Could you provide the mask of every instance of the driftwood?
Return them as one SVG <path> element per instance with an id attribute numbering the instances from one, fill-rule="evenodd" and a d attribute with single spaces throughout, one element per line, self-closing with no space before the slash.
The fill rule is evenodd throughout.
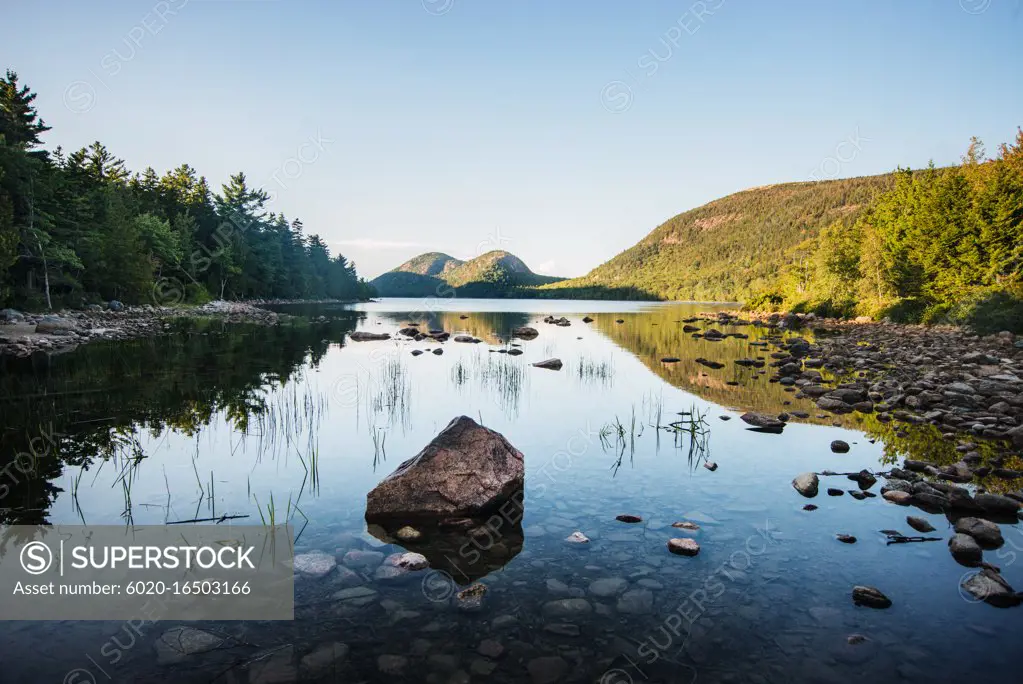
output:
<path id="1" fill-rule="evenodd" d="M 887 545 L 920 542 L 941 541 L 944 539 L 937 537 L 911 536 L 906 536 L 894 530 L 882 530 L 881 532 L 888 536 Z"/>
<path id="2" fill-rule="evenodd" d="M 227 520 L 241 519 L 251 517 L 247 515 L 225 515 L 217 517 L 187 519 L 187 520 L 174 521 L 165 523 L 167 525 L 184 524 L 206 522 L 216 522 L 217 525 Z"/>

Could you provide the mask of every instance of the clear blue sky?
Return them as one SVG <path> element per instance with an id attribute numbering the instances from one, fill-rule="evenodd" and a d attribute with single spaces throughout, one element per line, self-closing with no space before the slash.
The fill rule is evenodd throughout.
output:
<path id="1" fill-rule="evenodd" d="M 464 258 L 497 246 L 516 253 L 538 272 L 578 276 L 638 241 L 663 219 L 742 188 L 787 181 L 874 174 L 902 165 L 953 164 L 976 134 L 993 150 L 1023 124 L 1023 11 L 1020 0 L 862 1 L 839 2 L 518 0 L 190 0 L 94 2 L 38 0 L 5 6 L 0 60 L 39 93 L 38 107 L 49 125 L 48 145 L 76 148 L 99 139 L 137 171 L 150 164 L 160 173 L 185 161 L 193 165 L 217 187 L 237 169 L 274 194 L 273 209 L 300 218 L 371 277 L 422 251 L 439 250 Z"/>

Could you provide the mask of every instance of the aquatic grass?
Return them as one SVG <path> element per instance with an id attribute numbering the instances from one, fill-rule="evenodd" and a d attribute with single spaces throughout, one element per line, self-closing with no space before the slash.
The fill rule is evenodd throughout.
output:
<path id="1" fill-rule="evenodd" d="M 373 443 L 374 451 L 373 465 L 374 471 L 381 462 L 386 461 L 386 432 L 381 428 L 374 428 L 371 433 Z"/>
<path id="2" fill-rule="evenodd" d="M 490 350 L 484 351 L 476 349 L 469 353 L 469 360 L 457 359 L 451 371 L 451 380 L 456 389 L 465 390 L 473 388 L 480 392 L 488 394 L 507 416 L 513 417 L 517 414 L 520 402 L 527 386 L 528 378 L 525 365 L 516 357 Z"/>
<path id="3" fill-rule="evenodd" d="M 588 384 L 598 386 L 604 388 L 611 388 L 614 383 L 614 370 L 613 357 L 606 360 L 596 361 L 588 357 L 584 357 L 579 360 L 576 370 L 577 377 L 581 384 Z"/>
<path id="4" fill-rule="evenodd" d="M 688 447 L 687 458 L 690 468 L 694 468 L 702 462 L 708 462 L 710 451 L 709 445 L 710 425 L 706 419 L 707 413 L 694 406 L 688 411 L 679 412 L 680 419 L 660 428 L 673 434 L 675 448 L 680 450 Z"/>
<path id="5" fill-rule="evenodd" d="M 375 418 L 380 415 L 384 416 L 388 426 L 401 425 L 403 430 L 411 429 L 411 386 L 410 375 L 404 357 L 395 353 L 377 368 L 377 376 L 372 380 L 370 393 L 367 397 L 367 421 L 369 426 L 375 429 Z"/>

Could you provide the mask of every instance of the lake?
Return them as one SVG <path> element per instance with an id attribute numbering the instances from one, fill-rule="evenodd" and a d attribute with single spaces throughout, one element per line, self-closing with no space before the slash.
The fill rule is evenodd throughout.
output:
<path id="1" fill-rule="evenodd" d="M 89 344 L 70 354 L 1 360 L 0 401 L 5 421 L 0 453 L 5 463 L 41 433 L 58 435 L 31 475 L 8 485 L 0 510 L 4 524 L 149 524 L 239 515 L 220 524 L 289 522 L 296 528 L 296 552 L 325 551 L 347 566 L 321 579 L 297 578 L 295 622 L 193 623 L 222 640 L 217 647 L 170 664 L 157 662 L 156 639 L 180 622 L 147 624 L 133 631 L 116 622 L 1 622 L 0 682 L 292 682 L 282 671 L 325 644 L 340 642 L 349 650 L 315 681 L 757 682 L 960 681 L 966 677 L 1010 680 L 1020 672 L 1019 612 L 980 604 L 959 589 L 967 572 L 948 553 L 949 521 L 873 497 L 827 496 L 825 488 L 858 489 L 844 476 L 824 477 L 812 512 L 790 482 L 803 471 L 884 471 L 907 455 L 951 464 L 956 447 L 928 426 L 906 431 L 862 414 L 820 417 L 815 404 L 769 378 L 771 368 L 739 367 L 734 360 L 770 356 L 766 327 L 714 327 L 749 336 L 712 341 L 683 332 L 683 320 L 726 305 L 662 303 L 492 300 L 430 301 L 390 299 L 350 306 L 304 305 L 276 307 L 296 320 L 275 327 L 179 322 L 177 335 L 126 342 Z M 364 519 L 367 492 L 461 414 L 501 433 L 526 456 L 522 530 L 509 531 L 493 550 L 394 580 L 376 579 L 380 558 L 403 548 L 372 535 Z M 348 340 L 352 330 L 394 333 L 407 322 L 477 337 L 480 343 Z M 1023 586 L 1023 538 L 1018 525 L 1002 525 L 1006 546 L 988 556 L 1013 586 Z M 883 529 L 912 533 L 905 515 L 927 517 L 942 541 L 887 545 Z M 780 435 L 754 431 L 738 418 L 744 411 L 809 413 L 791 420 Z M 850 597 L 854 585 L 877 586 L 894 602 L 887 611 L 857 607 Z M 480 608 L 466 611 L 454 595 L 477 579 L 488 587 Z M 688 535 L 702 547 L 695 558 L 669 554 L 666 540 Z M 536 340 L 511 340 L 512 328 L 535 326 Z M 564 361 L 558 372 L 530 366 L 552 356 Z M 566 327 L 541 322 L 547 313 L 570 319 Z M 831 453 L 836 438 L 852 445 L 848 454 Z M 584 545 L 564 541 L 577 530 L 591 540 Z M 637 525 L 618 522 L 620 513 L 642 517 Z M 679 520 L 698 524 L 697 531 L 672 528 Z M 697 357 L 721 362 L 721 370 L 698 364 Z M 857 543 L 839 543 L 836 534 L 854 535 Z"/>

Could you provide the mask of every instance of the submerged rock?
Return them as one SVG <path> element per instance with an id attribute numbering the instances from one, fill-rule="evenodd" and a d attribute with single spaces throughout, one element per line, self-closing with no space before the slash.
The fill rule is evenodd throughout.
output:
<path id="1" fill-rule="evenodd" d="M 589 586 L 589 591 L 596 596 L 603 598 L 616 596 L 624 591 L 628 586 L 628 582 L 622 578 L 606 578 L 593 581 Z"/>
<path id="2" fill-rule="evenodd" d="M 617 610 L 621 613 L 640 615 L 649 613 L 653 610 L 654 596 L 650 590 L 646 589 L 633 589 L 626 592 L 620 596 L 617 602 Z"/>
<path id="3" fill-rule="evenodd" d="M 569 667 L 568 663 L 563 658 L 555 656 L 546 656 L 544 657 L 534 658 L 527 663 L 527 670 L 529 671 L 533 684 L 553 684 L 563 678 L 568 671 Z"/>
<path id="4" fill-rule="evenodd" d="M 487 585 L 480 583 L 475 583 L 456 594 L 455 599 L 457 607 L 463 611 L 470 612 L 479 611 L 482 607 L 484 598 L 487 592 Z"/>
<path id="5" fill-rule="evenodd" d="M 171 664 L 179 662 L 189 656 L 204 653 L 219 648 L 225 641 L 224 637 L 201 630 L 189 627 L 174 627 L 164 632 L 157 640 L 154 645 L 157 655 L 157 663 L 162 664 Z"/>
<path id="6" fill-rule="evenodd" d="M 321 551 L 299 554 L 294 557 L 293 565 L 295 572 L 303 576 L 317 579 L 325 576 L 335 569 L 337 562 L 335 556 Z"/>
<path id="7" fill-rule="evenodd" d="M 397 530 L 395 537 L 402 541 L 414 541 L 419 539 L 422 537 L 422 533 L 418 530 L 410 526 L 404 526 Z"/>
<path id="8" fill-rule="evenodd" d="M 543 605 L 541 610 L 544 618 L 547 619 L 556 618 L 560 619 L 567 618 L 578 618 L 587 616 L 591 614 L 593 609 L 591 604 L 586 599 L 578 598 L 567 598 L 548 602 Z"/>
<path id="9" fill-rule="evenodd" d="M 484 515 L 514 497 L 521 496 L 524 478 L 523 455 L 500 434 L 478 424 L 466 415 L 456 418 L 416 456 L 404 462 L 368 494 L 366 519 L 425 517 L 456 517 Z"/>
<path id="10" fill-rule="evenodd" d="M 700 526 L 695 523 L 687 521 L 682 521 L 673 523 L 672 522 L 672 527 L 681 529 L 690 530 L 699 530 Z"/>
<path id="11" fill-rule="evenodd" d="M 642 522 L 642 518 L 639 516 L 628 514 L 623 514 L 616 516 L 616 520 L 627 523 L 637 523 Z"/>
<path id="12" fill-rule="evenodd" d="M 800 475 L 793 479 L 792 484 L 795 489 L 802 495 L 808 498 L 812 498 L 817 496 L 819 487 L 819 479 L 816 473 L 808 472 Z"/>
<path id="13" fill-rule="evenodd" d="M 892 601 L 879 590 L 873 587 L 859 585 L 853 588 L 852 595 L 855 604 L 877 609 L 886 609 L 892 605 Z"/>

